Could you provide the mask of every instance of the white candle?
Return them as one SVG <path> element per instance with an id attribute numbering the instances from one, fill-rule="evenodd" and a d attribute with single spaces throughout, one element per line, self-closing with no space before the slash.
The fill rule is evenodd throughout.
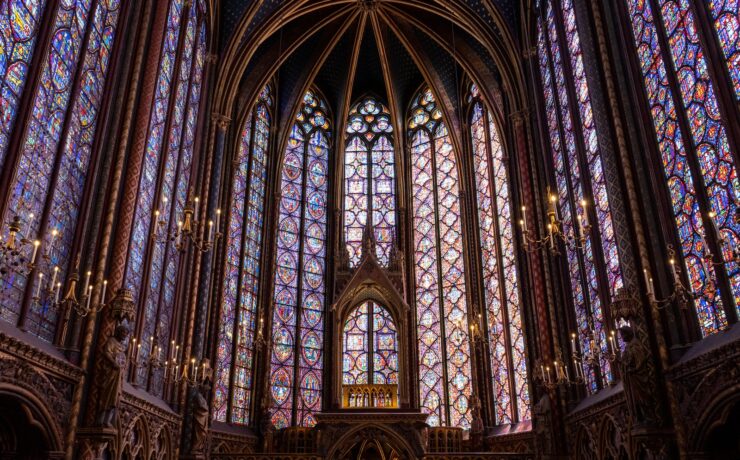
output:
<path id="1" fill-rule="evenodd" d="M 168 361 L 165 361 L 164 366 L 164 377 L 165 381 L 167 379 L 168 369 Z"/>
<path id="2" fill-rule="evenodd" d="M 91 300 L 93 287 L 91 286 L 89 286 L 87 290 L 86 311 L 87 310 L 89 311 Z"/>
<path id="3" fill-rule="evenodd" d="M 198 372 L 198 366 L 195 366 L 194 371 L 194 379 L 193 377 L 194 382 L 197 382 Z"/>
<path id="4" fill-rule="evenodd" d="M 55 266 L 53 270 L 53 276 L 50 285 L 50 290 L 53 289 L 54 286 L 56 282 L 57 275 L 59 271 L 59 267 L 57 266 Z"/>
<path id="5" fill-rule="evenodd" d="M 215 227 L 216 235 L 218 235 L 221 216 L 221 209 L 217 209 L 216 212 L 216 222 Z"/>
<path id="6" fill-rule="evenodd" d="M 58 304 L 59 302 L 59 297 L 61 289 L 61 282 L 58 282 L 56 285 L 55 304 Z"/>
<path id="7" fill-rule="evenodd" d="M 33 247 L 34 246 L 32 255 L 30 263 L 31 264 L 33 265 L 35 262 L 37 254 L 40 244 L 41 244 L 39 240 L 35 240 L 33 243 Z"/>
<path id="8" fill-rule="evenodd" d="M 678 273 L 674 259 L 670 259 L 671 270 L 673 274 L 674 282 L 679 285 L 680 281 Z"/>
<path id="9" fill-rule="evenodd" d="M 558 361 L 554 361 L 554 365 L 556 376 L 556 380 L 558 380 L 558 382 L 561 378 L 560 370 L 560 366 L 558 365 Z"/>
<path id="10" fill-rule="evenodd" d="M 583 219 L 584 223 L 583 224 L 586 228 L 589 224 L 588 214 L 587 207 L 587 202 L 584 198 L 581 202 L 583 213 Z"/>
<path id="11" fill-rule="evenodd" d="M 194 202 L 195 202 L 194 209 L 194 219 L 197 223 L 198 219 L 199 209 L 199 197 L 195 197 Z"/>
<path id="12" fill-rule="evenodd" d="M 49 244 L 49 249 L 48 251 L 50 256 L 53 252 L 54 248 L 54 243 L 56 238 L 58 234 L 58 232 L 55 228 L 51 233 L 51 236 Z"/>
<path id="13" fill-rule="evenodd" d="M 39 273 L 37 288 L 35 295 L 36 298 L 40 298 L 40 293 L 41 287 L 43 283 L 43 277 L 44 277 L 43 273 Z"/>
<path id="14" fill-rule="evenodd" d="M 647 288 L 648 295 L 653 295 L 654 293 L 652 284 L 652 280 L 649 276 L 647 270 L 648 269 L 643 269 L 644 277 Z"/>
<path id="15" fill-rule="evenodd" d="M 28 217 L 26 228 L 23 235 L 26 239 L 30 235 L 32 224 L 34 220 L 34 216 L 35 217 L 33 213 L 30 213 Z"/>
<path id="16" fill-rule="evenodd" d="M 213 221 L 209 221 L 208 232 L 207 238 L 207 242 L 211 242 L 212 233 L 213 229 Z"/>
<path id="17" fill-rule="evenodd" d="M 576 354 L 577 350 L 576 349 L 576 343 L 575 338 L 576 340 L 576 335 L 577 334 L 573 333 L 571 335 L 571 349 L 573 354 Z"/>
<path id="18" fill-rule="evenodd" d="M 91 271 L 86 272 L 86 276 L 83 288 L 83 294 L 87 293 L 88 288 L 90 280 L 91 275 Z"/>
<path id="19" fill-rule="evenodd" d="M 140 343 L 137 345 L 135 357 L 134 361 L 137 363 L 138 363 L 138 355 L 139 357 L 141 347 L 141 343 Z"/>
<path id="20" fill-rule="evenodd" d="M 106 294 L 108 281 L 106 280 L 104 280 L 101 294 L 101 305 L 105 305 L 106 301 Z"/>
<path id="21" fill-rule="evenodd" d="M 177 361 L 179 357 L 179 346 L 178 344 L 175 348 L 175 361 Z"/>
<path id="22" fill-rule="evenodd" d="M 522 224 L 524 233 L 526 234 L 528 229 L 527 224 L 526 207 L 524 206 L 521 207 L 522 213 Z"/>

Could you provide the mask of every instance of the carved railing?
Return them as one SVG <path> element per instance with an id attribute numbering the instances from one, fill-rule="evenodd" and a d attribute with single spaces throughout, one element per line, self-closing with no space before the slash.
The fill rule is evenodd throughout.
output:
<path id="1" fill-rule="evenodd" d="M 342 407 L 352 409 L 358 408 L 367 409 L 393 409 L 398 408 L 398 386 L 390 384 L 373 384 L 371 385 L 344 385 L 342 388 Z"/>

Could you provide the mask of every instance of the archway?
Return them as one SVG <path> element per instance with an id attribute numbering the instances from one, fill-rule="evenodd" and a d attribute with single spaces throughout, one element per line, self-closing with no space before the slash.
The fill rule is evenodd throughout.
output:
<path id="1" fill-rule="evenodd" d="M 740 402 L 736 402 L 727 412 L 721 423 L 713 427 L 707 436 L 703 447 L 707 458 L 712 460 L 729 459 L 740 459 L 740 438 L 737 433 L 740 433 Z"/>
<path id="2" fill-rule="evenodd" d="M 0 458 L 18 460 L 38 460 L 61 457 L 61 453 L 58 448 L 58 442 L 55 438 L 50 428 L 50 421 L 45 414 L 32 403 L 16 395 L 5 393 L 0 393 Z"/>
<path id="3" fill-rule="evenodd" d="M 375 301 L 367 300 L 356 306 L 345 318 L 342 335 L 342 407 L 347 408 L 398 408 L 398 346 L 397 329 L 392 316 L 386 308 Z"/>

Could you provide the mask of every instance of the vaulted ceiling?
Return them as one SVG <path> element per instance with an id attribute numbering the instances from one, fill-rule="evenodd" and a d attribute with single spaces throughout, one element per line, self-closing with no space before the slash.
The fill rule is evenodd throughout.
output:
<path id="1" fill-rule="evenodd" d="M 374 94 L 389 106 L 398 130 L 404 122 L 403 116 L 414 93 L 424 82 L 431 85 L 451 126 L 459 129 L 463 114 L 460 89 L 468 77 L 479 83 L 497 115 L 502 117 L 504 98 L 512 111 L 522 104 L 524 90 L 521 65 L 519 21 L 527 0 L 270 0 L 257 1 L 227 0 L 220 4 L 219 67 L 215 109 L 234 118 L 244 112 L 264 84 L 270 81 L 277 81 L 277 121 L 290 120 L 305 90 L 312 85 L 324 94 L 336 120 L 344 119 L 350 104 L 363 94 Z M 286 128 L 291 123 L 278 123 Z"/>

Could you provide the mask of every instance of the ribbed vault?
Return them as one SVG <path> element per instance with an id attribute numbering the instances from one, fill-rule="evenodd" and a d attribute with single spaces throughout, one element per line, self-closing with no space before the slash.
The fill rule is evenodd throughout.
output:
<path id="1" fill-rule="evenodd" d="M 278 95 L 277 126 L 281 127 L 277 135 L 279 147 L 285 142 L 291 119 L 304 92 L 313 85 L 324 94 L 332 109 L 334 121 L 344 120 L 351 103 L 364 94 L 373 94 L 387 103 L 398 132 L 403 132 L 406 111 L 415 91 L 424 83 L 431 85 L 451 128 L 454 142 L 460 149 L 463 113 L 460 89 L 467 75 L 478 83 L 500 122 L 504 117 L 504 109 L 497 102 L 504 98 L 508 112 L 522 109 L 525 90 L 516 35 L 517 2 L 497 1 L 507 6 L 503 9 L 490 1 L 434 0 L 274 0 L 257 2 L 225 2 L 222 6 L 222 45 L 213 110 L 239 121 L 264 84 L 272 79 L 277 82 Z"/>

